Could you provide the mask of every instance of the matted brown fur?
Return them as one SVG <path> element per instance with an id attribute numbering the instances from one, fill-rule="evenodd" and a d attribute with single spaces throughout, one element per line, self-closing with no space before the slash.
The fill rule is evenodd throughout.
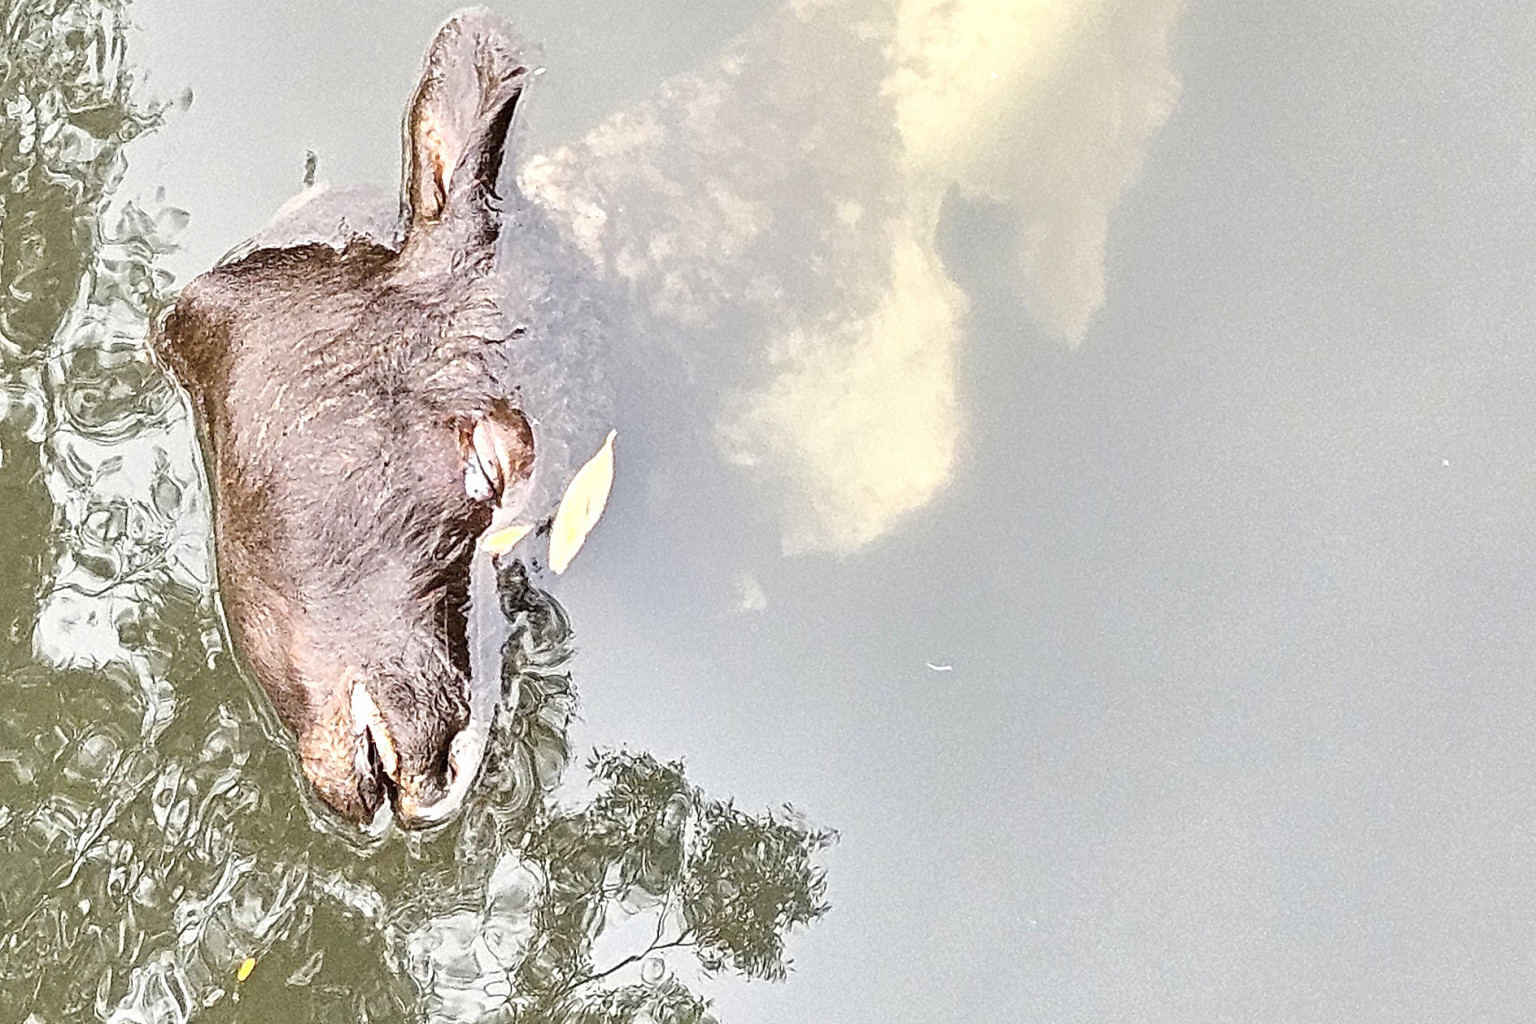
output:
<path id="1" fill-rule="evenodd" d="M 526 479 L 532 463 L 531 436 L 508 391 L 501 345 L 506 333 L 489 280 L 499 222 L 494 189 L 507 133 L 528 70 L 503 26 L 490 15 L 470 11 L 447 22 L 429 51 L 420 83 L 407 110 L 404 239 L 398 251 L 358 240 L 340 251 L 321 244 L 258 250 L 194 279 L 159 326 L 154 346 L 190 395 L 206 446 L 215 494 L 215 529 L 221 592 L 236 644 L 281 717 L 298 734 L 304 770 L 326 802 L 348 817 L 365 818 L 382 802 L 384 785 L 399 786 L 416 806 L 429 806 L 445 787 L 449 744 L 468 719 L 467 586 L 474 540 L 490 521 L 491 507 L 466 493 L 467 438 L 477 422 L 493 422 L 520 443 L 508 475 Z M 356 681 L 363 681 L 379 709 L 400 760 L 399 777 L 388 781 L 369 771 L 349 703 Z"/>

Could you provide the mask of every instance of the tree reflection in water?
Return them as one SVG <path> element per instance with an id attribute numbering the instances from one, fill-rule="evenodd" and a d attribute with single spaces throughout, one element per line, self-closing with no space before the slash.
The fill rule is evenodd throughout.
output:
<path id="1" fill-rule="evenodd" d="M 221 636 L 212 580 L 206 490 L 186 409 L 143 347 L 149 322 L 166 301 L 169 278 L 155 268 L 186 216 L 162 204 L 117 201 L 127 141 L 157 126 L 172 105 L 139 102 L 123 36 L 127 0 L 9 0 L 0 18 L 0 502 L 0 1006 L 15 1020 L 212 1021 L 254 1015 L 269 1020 L 446 1020 L 695 1021 L 709 1018 L 697 978 L 716 973 L 782 978 L 785 935 L 827 910 L 815 855 L 832 837 L 786 813 L 754 816 L 700 793 L 678 765 L 626 750 L 595 754 L 584 791 L 570 793 L 568 728 L 577 700 L 567 669 L 571 629 L 563 610 L 514 564 L 502 567 L 496 586 L 510 626 L 502 656 L 503 701 L 482 779 L 460 818 L 433 833 L 366 838 L 334 824 L 314 802 L 263 699 L 233 668 Z"/>

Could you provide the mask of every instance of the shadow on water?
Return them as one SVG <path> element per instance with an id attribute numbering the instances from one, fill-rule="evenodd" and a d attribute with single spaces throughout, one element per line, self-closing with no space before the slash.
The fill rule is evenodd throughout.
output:
<path id="1" fill-rule="evenodd" d="M 186 407 L 144 349 L 149 323 L 166 302 L 170 278 L 155 267 L 187 217 L 178 209 L 117 200 L 126 142 L 158 126 L 174 105 L 141 102 L 126 54 L 122 0 L 60 0 L 0 5 L 4 52 L 0 90 L 0 500 L 5 510 L 0 569 L 0 1004 L 17 1021 L 185 1021 L 257 1017 L 286 1020 L 709 1020 L 700 981 L 712 973 L 782 978 L 786 933 L 826 912 L 815 854 L 833 838 L 787 812 L 753 816 L 697 790 L 679 765 L 631 751 L 599 752 L 586 761 L 585 783 L 574 782 L 567 731 L 577 703 L 569 673 L 571 626 L 560 606 L 510 563 L 496 582 L 508 632 L 502 652 L 502 706 L 481 780 L 459 819 L 431 833 L 362 838 L 319 811 L 263 698 L 234 670 L 221 629 L 211 570 L 208 496 Z"/>

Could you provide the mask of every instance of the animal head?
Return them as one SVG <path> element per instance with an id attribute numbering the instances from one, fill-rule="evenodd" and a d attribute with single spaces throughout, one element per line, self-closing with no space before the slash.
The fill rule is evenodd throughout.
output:
<path id="1" fill-rule="evenodd" d="M 500 20 L 471 10 L 451 17 L 431 44 L 405 118 L 401 229 L 398 245 L 354 239 L 341 249 L 315 244 L 256 248 L 191 281 L 157 329 L 155 348 L 187 390 L 200 425 L 215 493 L 215 526 L 220 584 L 232 632 L 255 677 L 296 735 L 305 774 L 330 807 L 355 820 L 370 818 L 387 800 L 408 826 L 439 821 L 456 809 L 479 766 L 485 723 L 473 723 L 466 609 L 474 541 L 529 476 L 534 462 L 533 432 L 509 383 L 504 344 L 508 335 L 491 278 L 501 220 L 496 189 L 509 128 L 531 71 Z"/>

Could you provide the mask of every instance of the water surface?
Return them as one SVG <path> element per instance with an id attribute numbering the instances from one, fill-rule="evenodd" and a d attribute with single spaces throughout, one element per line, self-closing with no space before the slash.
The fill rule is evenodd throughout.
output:
<path id="1" fill-rule="evenodd" d="M 125 57 L 89 49 L 102 7 L 64 4 L 23 33 L 8 6 L 7 125 L 27 121 L 14 82 L 52 83 L 50 171 L 17 180 L 29 156 L 4 140 L 0 597 L 0 912 L 5 1000 L 44 1021 L 101 1018 L 475 1019 L 563 985 L 520 973 L 539 934 L 578 936 L 552 959 L 596 974 L 648 947 L 659 905 L 641 897 L 564 932 L 531 925 L 557 863 L 654 865 L 630 843 L 561 861 L 559 814 L 594 827 L 589 751 L 627 748 L 655 813 L 626 818 L 625 839 L 671 844 L 678 814 L 701 823 L 727 799 L 785 842 L 780 866 L 827 825 L 825 917 L 787 932 L 785 983 L 743 982 L 740 963 L 708 976 L 684 948 L 597 981 L 676 1001 L 684 985 L 725 1021 L 1528 1018 L 1533 597 L 1529 465 L 1536 16 L 1517 5 L 1171 3 L 698 5 L 529 4 L 498 8 L 545 52 L 519 151 L 519 179 L 579 249 L 583 278 L 611 310 L 619 469 L 609 513 L 551 599 L 520 589 L 519 716 L 507 716 L 503 766 L 451 833 L 360 848 L 314 818 L 277 727 L 224 653 L 206 556 L 206 495 L 179 400 L 142 358 L 146 319 L 159 299 L 253 231 L 302 183 L 306 150 L 329 181 L 393 181 L 400 108 L 443 7 L 183 4 L 138 0 Z M 116 81 L 117 60 L 140 76 L 138 118 L 165 122 L 138 138 Z"/>

